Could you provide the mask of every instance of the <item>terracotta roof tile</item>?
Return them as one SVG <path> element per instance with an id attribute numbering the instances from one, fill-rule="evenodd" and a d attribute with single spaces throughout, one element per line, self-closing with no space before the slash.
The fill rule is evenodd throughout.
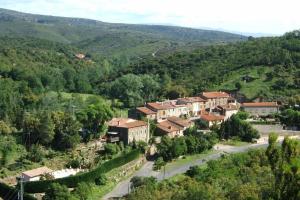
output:
<path id="1" fill-rule="evenodd" d="M 227 93 L 225 92 L 204 92 L 200 95 L 203 97 L 207 99 L 216 98 L 225 98 L 225 97 L 229 98 L 231 96 Z"/>
<path id="2" fill-rule="evenodd" d="M 221 116 L 209 114 L 207 115 L 201 115 L 201 119 L 202 119 L 206 121 L 219 121 L 224 120 L 224 116 Z"/>
<path id="3" fill-rule="evenodd" d="M 137 110 L 147 115 L 154 114 L 156 114 L 156 112 L 146 107 L 138 107 Z"/>
<path id="4" fill-rule="evenodd" d="M 244 103 L 243 102 L 242 107 L 278 107 L 278 104 L 275 102 L 250 102 L 248 103 Z"/>
<path id="5" fill-rule="evenodd" d="M 21 173 L 23 174 L 30 177 L 34 177 L 49 173 L 53 172 L 52 171 L 52 170 L 46 167 L 42 167 L 34 169 L 27 171 Z"/>
<path id="6" fill-rule="evenodd" d="M 168 133 L 175 131 L 183 130 L 183 128 L 179 126 L 168 121 L 162 121 L 164 122 L 160 122 L 157 126 L 157 128 L 158 128 Z"/>
<path id="7" fill-rule="evenodd" d="M 177 117 L 168 117 L 167 120 L 171 122 L 172 123 L 173 123 L 182 127 L 189 127 L 191 124 L 192 123 L 188 120 Z"/>
<path id="8" fill-rule="evenodd" d="M 125 128 L 131 128 L 143 126 L 146 126 L 147 124 L 146 122 L 133 119 L 127 118 L 113 118 L 112 120 L 108 122 L 108 124 L 109 126 Z"/>
<path id="9" fill-rule="evenodd" d="M 182 102 L 188 103 L 199 102 L 206 102 L 206 100 L 205 100 L 200 97 L 186 97 L 184 98 L 178 98 L 177 100 L 181 101 Z"/>
<path id="10" fill-rule="evenodd" d="M 147 103 L 147 106 L 154 109 L 159 110 L 165 110 L 175 108 L 175 106 L 169 102 L 150 102 L 152 103 Z"/>

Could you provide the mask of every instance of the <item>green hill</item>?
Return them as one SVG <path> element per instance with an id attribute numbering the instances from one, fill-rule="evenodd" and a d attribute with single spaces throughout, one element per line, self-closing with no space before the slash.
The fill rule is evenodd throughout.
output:
<path id="1" fill-rule="evenodd" d="M 85 19 L 48 16 L 28 14 L 18 12 L 4 9 L 0 9 L 0 36 L 21 37 L 34 37 L 64 43 L 73 44 L 86 50 L 106 56 L 118 56 L 123 55 L 133 57 L 148 55 L 156 52 L 159 50 L 165 50 L 167 51 L 179 48 L 191 47 L 203 45 L 233 42 L 244 40 L 246 37 L 239 35 L 224 32 L 168 26 L 152 25 L 138 25 L 106 23 L 100 21 Z"/>
<path id="2" fill-rule="evenodd" d="M 203 47 L 191 52 L 179 52 L 158 58 L 150 58 L 138 61 L 128 69 L 127 73 L 142 74 L 159 75 L 161 79 L 170 79 L 169 85 L 165 85 L 164 90 L 168 92 L 177 93 L 175 96 L 192 95 L 204 90 L 227 90 L 233 92 L 237 92 L 249 100 L 260 98 L 267 100 L 278 99 L 283 99 L 288 96 L 299 94 L 300 90 L 300 42 L 299 31 L 294 31 L 281 37 L 252 39 L 251 37 L 248 41 L 225 45 L 218 45 Z"/>

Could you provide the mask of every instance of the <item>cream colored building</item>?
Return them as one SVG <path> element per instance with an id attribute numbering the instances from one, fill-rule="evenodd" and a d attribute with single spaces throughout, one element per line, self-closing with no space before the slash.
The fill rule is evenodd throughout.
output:
<path id="1" fill-rule="evenodd" d="M 178 117 L 189 114 L 188 113 L 188 109 L 186 105 L 178 105 L 177 106 L 176 101 L 167 101 L 163 102 L 155 102 L 147 103 L 146 106 L 149 109 L 155 112 L 156 112 L 156 120 L 159 121 L 167 119 L 169 117 Z"/>
<path id="2" fill-rule="evenodd" d="M 224 92 L 204 92 L 200 94 L 200 97 L 206 100 L 206 109 L 212 109 L 218 106 L 228 105 L 228 100 L 230 96 L 228 93 Z"/>
<path id="3" fill-rule="evenodd" d="M 265 116 L 279 112 L 279 104 L 278 106 L 277 102 L 252 102 L 250 103 L 243 103 L 241 106 L 242 109 L 247 112 L 251 114 L 249 115 L 256 116 Z"/>
<path id="4" fill-rule="evenodd" d="M 53 171 L 50 169 L 46 167 L 42 167 L 34 169 L 28 171 L 22 172 L 22 175 L 21 175 L 24 181 L 39 181 L 42 176 L 48 174 L 52 174 Z"/>
<path id="5" fill-rule="evenodd" d="M 201 114 L 201 111 L 206 109 L 206 100 L 203 99 L 199 97 L 187 97 L 185 98 L 181 98 L 177 99 L 177 104 L 180 105 L 186 105 L 187 107 L 189 116 L 193 117 Z"/>

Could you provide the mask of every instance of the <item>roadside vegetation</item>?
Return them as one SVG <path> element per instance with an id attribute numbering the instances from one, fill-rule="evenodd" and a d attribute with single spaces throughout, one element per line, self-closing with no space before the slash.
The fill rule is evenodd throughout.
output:
<path id="1" fill-rule="evenodd" d="M 300 195 L 299 175 L 300 169 L 299 165 L 300 149 L 300 143 L 299 141 L 286 138 L 280 146 L 276 144 L 277 134 L 271 134 L 269 141 L 269 147 L 265 150 L 251 150 L 246 153 L 241 153 L 225 156 L 217 160 L 208 161 L 205 167 L 194 166 L 189 169 L 184 176 L 180 175 L 180 177 L 157 182 L 153 177 L 145 178 L 136 178 L 132 182 L 132 192 L 124 198 L 129 200 L 150 199 L 160 200 L 173 199 L 209 199 L 214 200 L 218 199 L 239 200 L 257 199 L 276 200 L 285 200 L 289 199 L 294 200 L 299 199 Z"/>

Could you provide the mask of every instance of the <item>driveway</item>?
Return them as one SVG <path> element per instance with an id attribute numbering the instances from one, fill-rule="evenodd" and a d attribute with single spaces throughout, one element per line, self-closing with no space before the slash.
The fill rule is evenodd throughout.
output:
<path id="1" fill-rule="evenodd" d="M 180 174 L 184 173 L 192 166 L 197 165 L 201 165 L 210 160 L 218 159 L 222 154 L 227 153 L 234 153 L 243 152 L 253 148 L 266 148 L 268 144 L 267 145 L 267 141 L 256 144 L 252 144 L 244 146 L 237 147 L 233 146 L 225 145 L 218 144 L 214 146 L 214 148 L 217 152 L 213 154 L 207 155 L 206 157 L 199 159 L 194 160 L 186 164 L 180 166 L 176 168 L 172 168 L 164 171 L 165 170 L 157 171 L 153 171 L 153 166 L 154 162 L 152 161 L 148 161 L 137 171 L 130 177 L 127 179 L 121 182 L 109 193 L 103 197 L 103 199 L 107 199 L 115 197 L 121 197 L 129 193 L 130 191 L 130 181 L 132 177 L 137 176 L 149 177 L 152 176 L 156 178 L 160 181 L 164 179 L 169 178 L 178 174 Z"/>

